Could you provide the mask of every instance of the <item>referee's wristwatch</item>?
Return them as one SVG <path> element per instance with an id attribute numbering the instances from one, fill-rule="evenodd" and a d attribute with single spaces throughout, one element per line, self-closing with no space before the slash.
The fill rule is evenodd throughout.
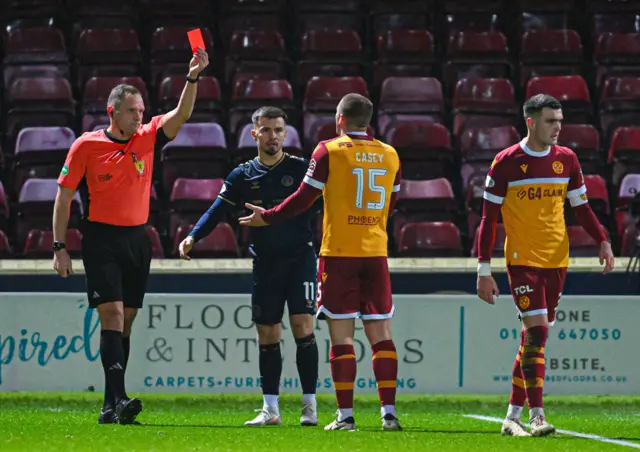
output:
<path id="1" fill-rule="evenodd" d="M 66 245 L 64 242 L 56 241 L 54 241 L 52 247 L 53 251 L 59 251 L 65 249 L 66 249 Z"/>

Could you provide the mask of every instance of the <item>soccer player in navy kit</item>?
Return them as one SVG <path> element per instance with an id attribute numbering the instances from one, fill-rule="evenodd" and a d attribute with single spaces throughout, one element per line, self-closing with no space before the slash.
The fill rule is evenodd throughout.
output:
<path id="1" fill-rule="evenodd" d="M 314 249 L 311 223 L 313 212 L 302 214 L 278 225 L 262 228 L 252 228 L 250 251 L 253 257 L 252 318 L 256 325 L 259 341 L 259 364 L 264 403 L 261 411 L 255 419 L 245 422 L 247 426 L 277 425 L 281 423 L 278 400 L 282 363 L 280 344 L 282 329 L 281 323 L 286 302 L 293 334 L 297 345 L 296 360 L 303 393 L 301 425 L 317 426 L 315 391 L 318 379 L 318 348 L 313 331 L 316 293 L 317 257 Z M 196 242 L 209 234 L 227 213 L 243 207 L 246 202 L 269 208 L 277 205 L 297 190 L 305 175 L 309 164 L 308 160 L 286 154 L 282 148 L 286 135 L 286 115 L 282 110 L 272 107 L 261 107 L 252 116 L 254 127 L 252 134 L 258 146 L 258 157 L 240 165 L 228 175 L 217 199 L 201 218 L 189 235 L 179 246 L 181 258 L 189 260 L 188 254 Z"/>

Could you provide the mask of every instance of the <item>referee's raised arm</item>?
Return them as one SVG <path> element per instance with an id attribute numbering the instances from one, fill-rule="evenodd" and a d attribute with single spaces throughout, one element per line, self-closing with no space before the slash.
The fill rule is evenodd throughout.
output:
<path id="1" fill-rule="evenodd" d="M 142 124 L 145 107 L 141 92 L 132 85 L 118 85 L 112 89 L 107 102 L 107 111 L 110 118 L 110 125 L 105 129 L 85 133 L 75 141 L 70 150 L 58 180 L 59 187 L 53 212 L 54 250 L 54 269 L 64 278 L 72 273 L 71 261 L 64 244 L 68 222 L 70 205 L 79 187 L 83 196 L 82 253 L 89 306 L 98 310 L 101 327 L 100 353 L 105 376 L 104 404 L 97 423 L 111 423 L 132 424 L 142 409 L 142 401 L 128 397 L 125 389 L 124 376 L 128 361 L 132 326 L 138 310 L 143 304 L 151 262 L 151 243 L 145 227 L 148 220 L 154 158 L 154 152 L 176 136 L 184 123 L 190 118 L 195 101 L 199 74 L 208 64 L 208 54 L 199 48 L 191 60 L 184 89 L 177 108 L 163 115 L 153 117 L 149 123 Z"/>

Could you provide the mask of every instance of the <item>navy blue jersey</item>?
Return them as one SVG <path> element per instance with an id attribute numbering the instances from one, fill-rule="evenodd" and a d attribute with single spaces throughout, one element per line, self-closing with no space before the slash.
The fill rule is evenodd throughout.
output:
<path id="1" fill-rule="evenodd" d="M 242 209 L 246 202 L 268 209 L 278 205 L 297 190 L 305 175 L 309 164 L 308 160 L 285 153 L 280 162 L 271 167 L 265 166 L 256 158 L 240 165 L 231 172 L 227 177 L 216 202 L 202 218 L 191 233 L 197 240 L 210 233 L 222 216 L 222 211 L 232 205 Z M 250 249 L 251 254 L 257 257 L 273 256 L 292 257 L 307 253 L 313 246 L 313 235 L 311 224 L 316 209 L 310 209 L 304 213 L 280 224 L 250 229 L 251 244 Z"/>

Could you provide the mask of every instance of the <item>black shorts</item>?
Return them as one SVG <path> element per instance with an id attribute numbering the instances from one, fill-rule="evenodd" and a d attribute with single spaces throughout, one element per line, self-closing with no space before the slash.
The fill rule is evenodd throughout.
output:
<path id="1" fill-rule="evenodd" d="M 317 255 L 311 250 L 303 256 L 294 258 L 254 259 L 253 266 L 252 313 L 252 321 L 257 324 L 266 325 L 273 325 L 281 322 L 284 314 L 285 303 L 287 306 L 289 315 L 301 314 L 316 315 L 316 289 Z"/>
<path id="2" fill-rule="evenodd" d="M 87 285 L 87 294 L 90 307 L 94 308 L 103 303 L 118 301 L 122 301 L 125 307 L 138 309 L 142 307 L 148 279 L 152 254 L 151 243 L 144 226 L 124 227 L 93 223 L 89 223 L 83 226 L 82 253 Z"/>

